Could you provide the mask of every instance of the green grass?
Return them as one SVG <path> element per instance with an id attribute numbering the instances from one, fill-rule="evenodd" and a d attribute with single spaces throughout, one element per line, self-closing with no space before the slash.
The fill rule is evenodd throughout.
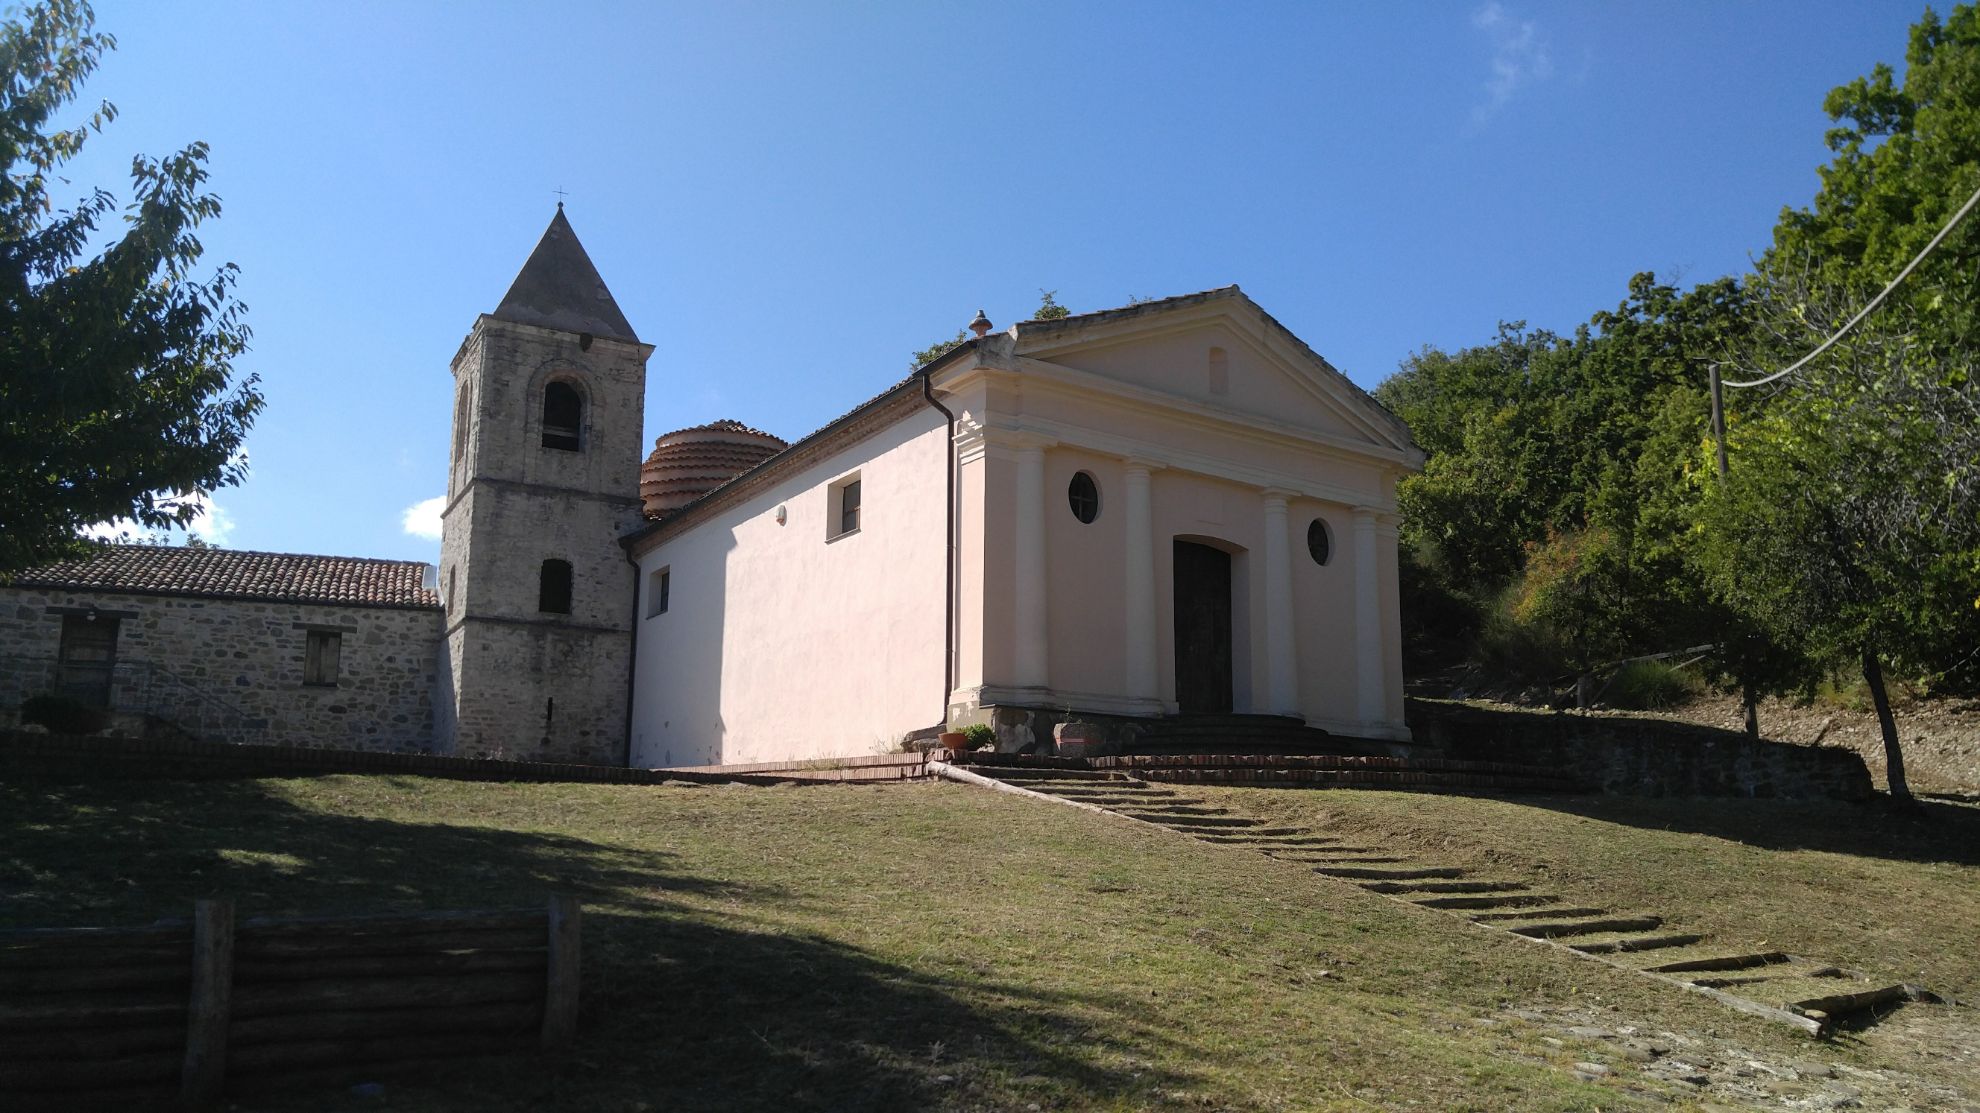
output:
<path id="1" fill-rule="evenodd" d="M 1089 813 L 950 785 L 779 788 L 508 785 L 378 777 L 209 783 L 0 784 L 0 925 L 133 924 L 184 913 L 197 896 L 230 893 L 246 914 L 533 905 L 553 890 L 579 893 L 587 913 L 581 1049 L 562 1060 L 489 1060 L 391 1084 L 393 1110 L 932 1109 L 1611 1109 L 1666 1106 L 1668 1091 L 1641 1077 L 1578 1083 L 1565 1069 L 1588 1053 L 1517 1024 L 1475 1024 L 1509 1006 L 1585 1005 L 1656 1027 L 1716 1032 L 1766 1055 L 1806 1054 L 1804 1037 L 1656 985 L 1320 879 L 1302 867 Z M 1512 855 L 1591 883 L 1643 862 L 1645 897 L 1675 902 L 1685 848 L 1718 839 L 1632 823 L 1510 803 L 1368 793 L 1249 793 L 1242 806 L 1362 824 L 1447 850 Z M 1973 976 L 1971 948 L 1973 868 L 1834 855 L 1815 867 L 1900 891 L 1910 872 L 1967 887 L 1964 898 L 1908 940 L 1863 938 L 1863 948 L 1927 966 L 1943 986 Z M 253 1108 L 343 1109 L 343 1090 L 329 1087 Z M 1726 860 L 1794 855 L 1726 845 Z"/>

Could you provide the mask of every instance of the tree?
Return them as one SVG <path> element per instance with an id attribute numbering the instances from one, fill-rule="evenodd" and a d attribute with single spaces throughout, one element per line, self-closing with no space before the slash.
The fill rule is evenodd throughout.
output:
<path id="1" fill-rule="evenodd" d="M 49 0 L 0 25 L 0 339 L 0 550 L 0 575 L 82 549 L 80 528 L 125 517 L 144 527 L 188 526 L 198 513 L 196 494 L 239 483 L 246 473 L 240 446 L 263 402 L 252 375 L 236 383 L 232 364 L 246 349 L 250 334 L 233 293 L 237 272 L 230 263 L 203 277 L 195 273 L 203 252 L 194 229 L 220 214 L 219 199 L 204 191 L 206 146 L 197 142 L 163 159 L 133 159 L 133 199 L 121 208 L 122 229 L 103 228 L 119 204 L 101 188 L 59 211 L 51 191 L 60 169 L 117 114 L 106 101 L 69 129 L 54 123 L 115 39 L 93 30 L 93 12 L 78 0 Z"/>

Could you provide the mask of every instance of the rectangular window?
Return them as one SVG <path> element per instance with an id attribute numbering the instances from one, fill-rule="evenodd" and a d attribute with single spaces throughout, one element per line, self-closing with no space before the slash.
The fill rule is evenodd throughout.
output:
<path id="1" fill-rule="evenodd" d="M 829 490 L 828 540 L 856 532 L 860 529 L 861 489 L 860 476 L 856 473 L 833 484 Z"/>
<path id="2" fill-rule="evenodd" d="M 663 568 L 650 572 L 648 578 L 648 600 L 646 617 L 651 618 L 667 612 L 669 608 L 670 584 L 670 568 Z"/>
<path id="3" fill-rule="evenodd" d="M 341 631 L 309 630 L 306 634 L 306 640 L 303 684 L 314 686 L 337 686 L 341 651 Z"/>

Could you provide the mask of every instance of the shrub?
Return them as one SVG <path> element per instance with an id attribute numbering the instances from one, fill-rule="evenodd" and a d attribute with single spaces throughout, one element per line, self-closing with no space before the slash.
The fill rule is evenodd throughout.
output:
<path id="1" fill-rule="evenodd" d="M 53 733 L 86 735 L 100 732 L 110 725 L 110 713 L 66 696 L 43 694 L 28 698 L 21 704 L 20 717 L 23 725 L 41 725 Z"/>
<path id="2" fill-rule="evenodd" d="M 965 738 L 965 748 L 971 750 L 989 747 L 994 747 L 996 741 L 995 730 L 988 724 L 978 723 L 961 728 Z"/>
<path id="3" fill-rule="evenodd" d="M 1638 661 L 1624 665 L 1610 681 L 1602 701 L 1614 708 L 1632 710 L 1657 710 L 1678 706 L 1688 701 L 1702 689 L 1699 680 L 1688 670 L 1657 661 Z"/>

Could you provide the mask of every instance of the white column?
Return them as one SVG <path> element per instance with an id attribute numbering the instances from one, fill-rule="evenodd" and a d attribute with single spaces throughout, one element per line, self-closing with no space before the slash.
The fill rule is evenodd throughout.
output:
<path id="1" fill-rule="evenodd" d="M 1136 701 L 1146 701 L 1159 710 L 1159 689 L 1151 480 L 1151 466 L 1144 461 L 1130 460 L 1125 465 L 1123 521 L 1125 533 L 1124 602 L 1124 627 L 1125 695 Z"/>
<path id="2" fill-rule="evenodd" d="M 1264 513 L 1264 610 L 1266 666 L 1265 704 L 1269 714 L 1300 716 L 1294 629 L 1295 622 L 1288 529 L 1288 492 L 1275 489 L 1263 491 Z"/>
<path id="3" fill-rule="evenodd" d="M 1355 585 L 1354 634 L 1356 668 L 1357 718 L 1365 724 L 1381 723 L 1385 717 L 1385 685 L 1382 648 L 1382 628 L 1377 551 L 1377 513 L 1369 508 L 1357 507 L 1352 510 L 1354 578 Z"/>
<path id="4" fill-rule="evenodd" d="M 1049 685 L 1048 659 L 1047 582 L 1043 447 L 1035 443 L 1019 443 L 1015 448 L 1015 511 L 1012 535 L 1014 550 L 1014 580 L 1013 589 L 1014 639 L 1013 684 L 1019 687 L 1044 689 Z"/>

